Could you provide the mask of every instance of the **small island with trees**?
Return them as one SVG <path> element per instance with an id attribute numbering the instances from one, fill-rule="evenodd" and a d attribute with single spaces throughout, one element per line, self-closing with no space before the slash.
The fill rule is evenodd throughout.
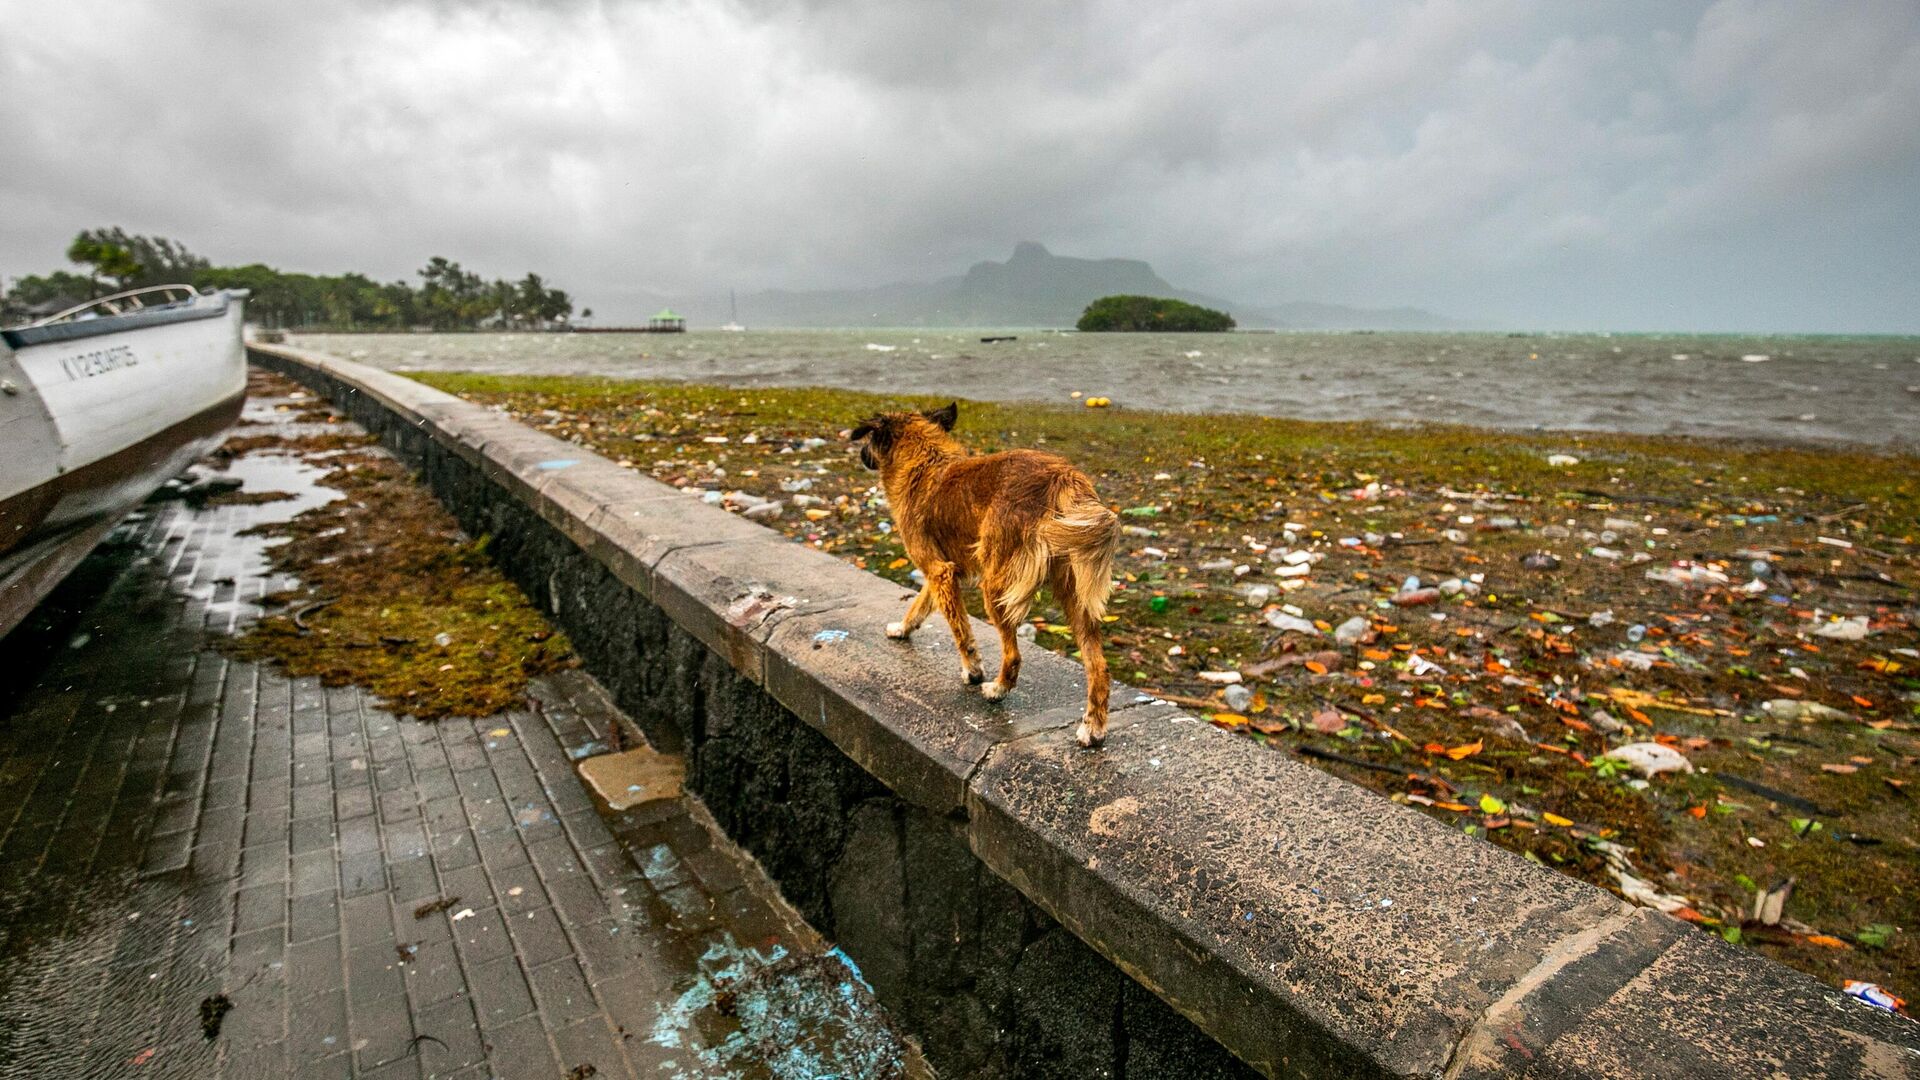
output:
<path id="1" fill-rule="evenodd" d="M 21 277 L 0 290 L 0 323 L 39 317 L 114 292 L 151 285 L 190 284 L 200 289 L 243 288 L 251 291 L 248 320 L 267 327 L 313 330 L 388 331 L 427 328 L 440 331 L 483 330 L 561 330 L 570 329 L 575 305 L 566 292 L 551 286 L 536 272 L 515 281 L 487 279 L 437 255 L 419 271 L 419 287 L 405 281 L 379 282 L 361 274 L 319 275 L 283 271 L 261 264 L 218 267 L 170 239 L 129 234 L 117 227 L 79 232 L 66 254 L 85 273 L 63 270 Z"/>
<path id="2" fill-rule="evenodd" d="M 1100 298 L 1088 305 L 1077 323 L 1077 329 L 1084 332 L 1224 332 L 1235 329 L 1235 321 L 1230 314 L 1174 299 L 1132 295 L 1115 295 Z"/>

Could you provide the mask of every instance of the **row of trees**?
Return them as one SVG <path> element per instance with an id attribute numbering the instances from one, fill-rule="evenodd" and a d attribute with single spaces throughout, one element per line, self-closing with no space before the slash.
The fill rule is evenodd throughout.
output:
<path id="1" fill-rule="evenodd" d="M 439 330 L 502 329 L 554 329 L 568 324 L 575 307 L 566 291 L 549 286 L 539 274 L 529 273 L 519 281 L 488 280 L 443 257 L 434 256 L 420 272 L 418 287 L 405 281 L 379 282 L 361 274 L 317 275 L 284 272 L 260 263 L 219 268 L 170 239 L 132 235 L 117 227 L 81 231 L 66 253 L 84 272 L 61 270 L 18 278 L 0 298 L 0 318 L 9 321 L 47 313 L 117 291 L 151 285 L 188 283 L 202 289 L 243 288 L 250 290 L 249 319 L 263 325 L 299 329 L 404 329 L 423 326 Z"/>

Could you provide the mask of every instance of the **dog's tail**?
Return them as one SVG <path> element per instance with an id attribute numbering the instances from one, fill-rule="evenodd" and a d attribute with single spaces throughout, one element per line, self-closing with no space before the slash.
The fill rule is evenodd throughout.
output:
<path id="1" fill-rule="evenodd" d="M 1002 607 L 1008 610 L 1024 609 L 1023 599 L 1030 596 L 1043 578 L 1052 559 L 1066 559 L 1081 606 L 1096 621 L 1103 617 L 1112 585 L 1113 563 L 1120 535 L 1118 517 L 1101 503 L 1082 477 L 1056 489 L 1053 512 L 1037 525 L 1035 547 L 1002 598 Z"/>

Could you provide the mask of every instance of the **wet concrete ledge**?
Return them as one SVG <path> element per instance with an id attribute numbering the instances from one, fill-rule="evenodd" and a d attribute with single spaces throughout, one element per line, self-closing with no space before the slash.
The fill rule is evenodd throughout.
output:
<path id="1" fill-rule="evenodd" d="M 691 781 L 733 836 L 758 856 L 810 920 L 842 943 L 945 1075 L 1282 1076 L 1920 1076 L 1920 1029 L 1754 954 L 1519 858 L 1124 688 L 1115 689 L 1112 737 L 1097 754 L 1072 744 L 1081 671 L 1066 659 L 1032 649 L 1018 690 L 998 708 L 962 686 L 951 640 L 932 625 L 907 646 L 881 636 L 907 599 L 902 589 L 493 412 L 385 371 L 283 346 L 266 346 L 251 358 L 313 386 L 415 464 L 470 530 L 493 536 L 495 556 L 567 630 L 589 665 L 656 740 L 689 753 Z"/>

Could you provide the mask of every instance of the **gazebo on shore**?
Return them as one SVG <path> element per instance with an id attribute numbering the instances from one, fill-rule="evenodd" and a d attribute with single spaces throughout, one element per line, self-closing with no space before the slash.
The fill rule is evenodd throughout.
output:
<path id="1" fill-rule="evenodd" d="M 685 319 L 674 312 L 670 308 L 663 310 L 650 318 L 647 329 L 651 332 L 660 333 L 681 333 L 686 331 Z"/>

